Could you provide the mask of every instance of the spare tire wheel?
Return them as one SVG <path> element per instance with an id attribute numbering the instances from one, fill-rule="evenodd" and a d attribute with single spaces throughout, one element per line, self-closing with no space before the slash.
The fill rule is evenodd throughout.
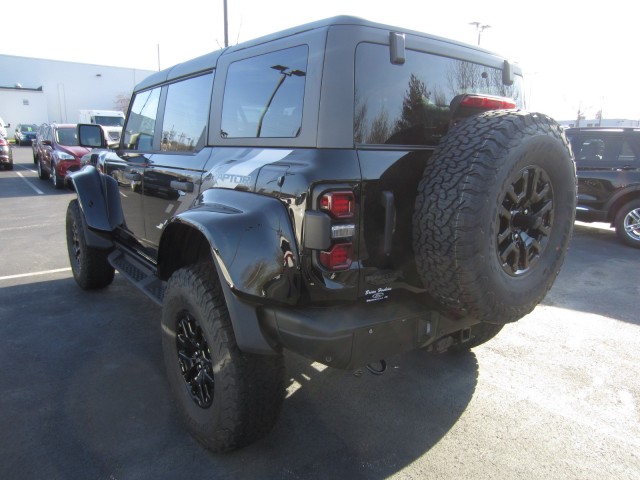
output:
<path id="1" fill-rule="evenodd" d="M 543 298 L 552 285 L 562 265 L 573 228 L 576 202 L 576 178 L 573 157 L 564 133 L 554 120 L 541 114 L 510 110 L 485 112 L 465 120 L 451 130 L 443 139 L 428 161 L 418 189 L 413 220 L 413 244 L 417 268 L 425 287 L 436 300 L 459 315 L 471 317 L 484 322 L 502 324 L 514 321 L 529 313 Z"/>

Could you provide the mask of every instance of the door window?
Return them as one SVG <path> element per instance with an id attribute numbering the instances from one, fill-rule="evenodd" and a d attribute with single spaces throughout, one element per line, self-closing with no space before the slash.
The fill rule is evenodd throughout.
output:
<path id="1" fill-rule="evenodd" d="M 198 151 L 204 146 L 206 137 L 206 129 L 208 117 L 213 77 L 213 72 L 209 74 L 191 78 L 169 85 L 168 90 L 163 122 L 161 147 L 161 151 L 187 152 Z"/>
<path id="2" fill-rule="evenodd" d="M 159 87 L 154 89 L 145 91 L 136 94 L 125 128 L 124 141 L 124 148 L 129 150 L 152 151 L 155 130 L 155 126 L 161 90 Z"/>

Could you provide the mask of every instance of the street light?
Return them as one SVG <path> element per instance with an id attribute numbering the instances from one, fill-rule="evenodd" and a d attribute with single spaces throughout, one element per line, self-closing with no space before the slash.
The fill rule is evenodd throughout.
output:
<path id="1" fill-rule="evenodd" d="M 477 42 L 478 46 L 480 45 L 481 37 L 482 32 L 486 29 L 491 27 L 491 26 L 487 24 L 483 24 L 480 22 L 470 22 L 469 25 L 473 25 L 476 26 L 478 37 Z"/>

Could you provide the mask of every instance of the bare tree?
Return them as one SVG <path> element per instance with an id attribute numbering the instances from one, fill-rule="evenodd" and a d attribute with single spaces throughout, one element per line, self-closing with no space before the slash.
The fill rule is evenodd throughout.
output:
<path id="1" fill-rule="evenodd" d="M 114 109 L 119 111 L 126 112 L 127 112 L 129 104 L 131 99 L 131 95 L 122 93 L 117 95 L 114 104 Z"/>

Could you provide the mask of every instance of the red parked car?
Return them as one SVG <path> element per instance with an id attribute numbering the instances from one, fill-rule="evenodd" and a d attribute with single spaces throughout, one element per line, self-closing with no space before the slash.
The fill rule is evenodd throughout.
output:
<path id="1" fill-rule="evenodd" d="M 54 124 L 49 125 L 45 128 L 44 135 L 37 139 L 37 154 L 36 162 L 38 166 L 38 172 L 39 178 L 45 180 L 51 178 L 55 188 L 63 188 L 65 175 L 70 172 L 79 170 L 81 165 L 81 157 L 90 151 L 90 149 L 79 146 L 76 131 L 76 124 Z"/>

